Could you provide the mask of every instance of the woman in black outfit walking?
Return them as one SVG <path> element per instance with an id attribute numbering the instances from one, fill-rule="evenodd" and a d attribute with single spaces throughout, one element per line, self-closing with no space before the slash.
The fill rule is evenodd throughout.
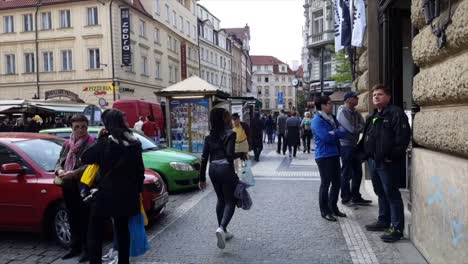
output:
<path id="1" fill-rule="evenodd" d="M 217 196 L 217 201 L 216 212 L 219 226 L 216 231 L 217 240 L 217 246 L 223 250 L 225 247 L 225 242 L 234 236 L 227 231 L 227 227 L 234 213 L 236 204 L 236 200 L 234 196 L 234 192 L 239 179 L 235 172 L 233 162 L 237 158 L 242 156 L 235 154 L 235 149 L 236 133 L 231 130 L 232 123 L 229 112 L 222 108 L 216 108 L 211 111 L 210 116 L 210 123 L 211 127 L 210 134 L 205 138 L 200 175 L 200 180 L 199 187 L 203 190 L 206 186 L 206 171 L 208 160 L 210 161 L 209 172 L 210 178 Z"/>
<path id="2" fill-rule="evenodd" d="M 97 185 L 98 190 L 95 195 L 95 199 L 91 204 L 91 214 L 88 235 L 88 248 L 91 264 L 98 263 L 102 263 L 101 257 L 102 251 L 102 231 L 105 227 L 106 220 L 112 217 L 114 221 L 115 230 L 117 238 L 118 250 L 118 264 L 129 264 L 130 237 L 128 225 L 129 223 L 129 217 L 140 213 L 139 202 L 139 195 L 142 191 L 144 178 L 144 166 L 142 158 L 142 149 L 141 144 L 128 127 L 125 122 L 123 113 L 115 109 L 108 109 L 102 114 L 102 118 L 105 128 L 99 134 L 97 143 L 90 147 L 82 156 L 82 161 L 87 164 L 99 164 L 99 173 L 101 176 Z"/>

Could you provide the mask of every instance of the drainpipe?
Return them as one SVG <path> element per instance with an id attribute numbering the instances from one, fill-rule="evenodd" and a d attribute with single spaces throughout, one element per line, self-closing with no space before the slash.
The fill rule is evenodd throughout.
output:
<path id="1" fill-rule="evenodd" d="M 111 61 L 112 77 L 113 97 L 113 103 L 115 103 L 116 99 L 116 94 L 115 87 L 116 89 L 115 74 L 114 56 L 114 52 L 113 33 L 113 25 L 112 6 L 114 0 L 111 0 L 109 7 L 110 21 L 110 28 L 111 48 Z"/>
<path id="2" fill-rule="evenodd" d="M 35 47 L 36 51 L 35 58 L 36 81 L 37 94 L 35 99 L 40 99 L 40 87 L 39 80 L 40 82 L 39 75 L 39 52 L 38 33 L 38 12 L 39 8 L 42 4 L 42 0 L 39 0 L 36 5 L 35 18 L 34 27 L 35 25 Z"/>

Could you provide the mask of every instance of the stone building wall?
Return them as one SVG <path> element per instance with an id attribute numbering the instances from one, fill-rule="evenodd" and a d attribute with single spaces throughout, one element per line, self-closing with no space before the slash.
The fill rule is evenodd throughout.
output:
<path id="1" fill-rule="evenodd" d="M 468 210 L 468 178 L 468 0 L 452 1 L 452 21 L 447 28 L 447 44 L 440 50 L 437 45 L 437 39 L 432 32 L 431 26 L 425 25 L 423 11 L 423 0 L 412 0 L 412 23 L 420 32 L 413 38 L 412 49 L 413 58 L 420 71 L 414 78 L 413 87 L 413 100 L 421 107 L 421 111 L 416 114 L 414 122 L 414 140 L 419 147 L 414 148 L 412 167 L 413 174 L 412 195 L 412 241 L 430 263 L 465 263 L 468 256 Z M 441 16 L 434 21 L 435 26 L 448 18 L 447 1 L 442 1 L 444 6 Z"/>

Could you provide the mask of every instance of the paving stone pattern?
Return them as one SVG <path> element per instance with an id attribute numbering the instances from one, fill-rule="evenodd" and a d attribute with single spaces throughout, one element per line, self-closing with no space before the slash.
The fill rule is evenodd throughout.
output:
<path id="1" fill-rule="evenodd" d="M 348 218 L 335 223 L 326 221 L 320 217 L 318 202 L 318 191 L 320 179 L 313 155 L 299 152 L 297 158 L 291 159 L 287 156 L 277 155 L 270 144 L 262 154 L 260 163 L 253 163 L 253 171 L 258 183 L 250 191 L 254 204 L 250 211 L 237 210 L 229 227 L 234 236 L 223 251 L 217 248 L 215 233 L 217 226 L 215 211 L 216 197 L 211 185 L 204 192 L 196 191 L 170 195 L 170 200 L 164 215 L 148 231 L 148 237 L 151 241 L 152 250 L 143 256 L 131 259 L 133 263 L 179 264 L 196 263 L 204 264 L 217 263 L 289 263 L 365 263 L 426 263 L 422 261 L 411 262 L 400 248 L 410 249 L 411 254 L 419 254 L 408 240 L 393 244 L 384 244 L 379 237 L 382 233 L 372 233 L 365 230 L 363 225 L 375 220 L 377 209 L 376 205 L 365 207 L 341 207 L 348 214 Z M 66 251 L 52 242 L 43 240 L 37 235 L 17 233 L 0 233 L 0 263 L 77 263 L 77 259 L 66 261 L 59 259 Z M 107 241 L 106 249 L 110 246 Z"/>

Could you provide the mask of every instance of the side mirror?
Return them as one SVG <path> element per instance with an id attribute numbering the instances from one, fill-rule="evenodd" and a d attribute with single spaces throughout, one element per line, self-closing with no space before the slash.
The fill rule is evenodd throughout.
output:
<path id="1" fill-rule="evenodd" d="M 18 176 L 23 175 L 25 171 L 23 167 L 20 164 L 16 163 L 6 163 L 8 164 L 3 164 L 0 168 L 0 172 L 4 174 L 17 174 Z"/>

